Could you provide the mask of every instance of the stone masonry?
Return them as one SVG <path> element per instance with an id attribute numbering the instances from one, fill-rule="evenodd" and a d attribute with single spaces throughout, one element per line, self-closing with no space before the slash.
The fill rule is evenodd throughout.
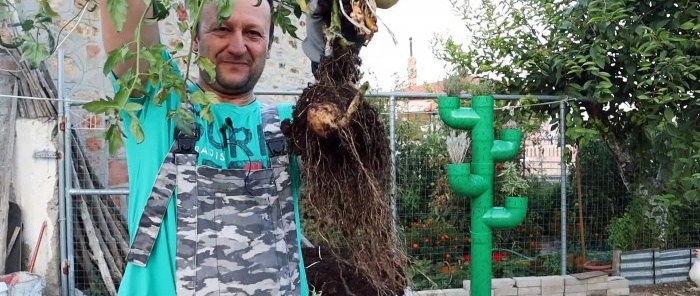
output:
<path id="1" fill-rule="evenodd" d="M 617 296 L 630 295 L 629 281 L 622 277 L 615 276 L 611 277 L 604 273 L 600 272 L 588 272 L 584 273 L 561 276 L 529 277 L 503 278 L 492 279 L 492 286 L 491 295 L 496 296 L 528 296 L 532 295 L 555 296 Z M 470 296 L 470 280 L 464 280 L 462 288 L 413 292 L 417 296 Z"/>

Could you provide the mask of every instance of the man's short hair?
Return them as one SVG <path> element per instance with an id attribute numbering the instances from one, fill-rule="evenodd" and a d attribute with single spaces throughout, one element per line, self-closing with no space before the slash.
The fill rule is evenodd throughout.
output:
<path id="1" fill-rule="evenodd" d="M 271 22 L 269 30 L 269 34 L 268 49 L 271 48 L 274 38 L 274 29 L 275 25 L 273 19 L 272 20 L 272 15 L 274 12 L 274 0 L 267 0 L 267 4 L 268 3 L 270 8 Z M 199 31 L 201 26 L 198 22 L 197 27 L 197 32 L 195 33 L 199 34 Z M 197 21 L 201 23 L 201 18 Z"/>

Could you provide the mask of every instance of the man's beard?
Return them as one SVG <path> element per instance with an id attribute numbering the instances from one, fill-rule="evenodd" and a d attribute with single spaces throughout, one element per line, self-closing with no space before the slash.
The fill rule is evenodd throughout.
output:
<path id="1" fill-rule="evenodd" d="M 221 88 L 217 91 L 227 94 L 235 95 L 244 94 L 252 91 L 255 87 L 259 79 L 262 74 L 262 69 L 259 71 L 255 71 L 251 68 L 251 70 L 246 73 L 239 73 L 240 77 L 235 79 L 236 80 L 229 79 L 221 72 L 217 66 L 216 73 L 216 87 Z"/>

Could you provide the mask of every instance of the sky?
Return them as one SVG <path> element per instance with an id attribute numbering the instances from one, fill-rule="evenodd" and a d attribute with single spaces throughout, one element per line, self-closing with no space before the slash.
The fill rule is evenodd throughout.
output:
<path id="1" fill-rule="evenodd" d="M 446 64 L 435 57 L 432 52 L 433 48 L 431 41 L 436 34 L 446 37 L 451 36 L 457 40 L 464 40 L 467 30 L 463 22 L 448 0 L 401 0 L 391 8 L 378 10 L 379 17 L 389 28 L 394 34 L 397 40 L 397 44 L 394 43 L 386 27 L 379 23 L 379 30 L 366 47 L 361 50 L 361 57 L 363 61 L 364 78 L 369 81 L 372 88 L 388 91 L 395 89 L 396 80 L 406 82 L 409 51 L 409 38 L 413 37 L 413 53 L 417 63 L 417 84 L 429 83 L 444 79 L 449 68 L 445 68 Z"/>

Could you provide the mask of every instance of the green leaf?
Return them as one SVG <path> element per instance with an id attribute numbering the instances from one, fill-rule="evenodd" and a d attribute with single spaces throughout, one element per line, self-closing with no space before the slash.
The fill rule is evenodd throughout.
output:
<path id="1" fill-rule="evenodd" d="M 204 104 L 204 92 L 200 91 L 195 91 L 197 92 L 193 92 L 190 96 L 190 102 L 194 105 L 200 105 Z"/>
<path id="2" fill-rule="evenodd" d="M 209 104 L 204 106 L 200 112 L 200 114 L 201 118 L 208 122 L 213 122 L 213 116 L 211 112 L 211 104 Z"/>
<path id="3" fill-rule="evenodd" d="M 688 21 L 684 23 L 683 23 L 680 28 L 684 30 L 690 30 L 694 28 L 695 24 L 694 25 L 693 21 Z"/>
<path id="4" fill-rule="evenodd" d="M 108 143 L 108 148 L 110 155 L 114 155 L 119 148 L 123 146 L 123 140 L 121 131 L 117 124 L 111 124 L 106 133 L 105 134 L 105 138 Z"/>
<path id="5" fill-rule="evenodd" d="M 129 112 L 133 112 L 138 111 L 143 109 L 143 105 L 138 103 L 132 102 L 130 102 L 125 105 L 124 110 L 128 111 Z"/>
<path id="6" fill-rule="evenodd" d="M 131 91 L 128 87 L 120 87 L 120 88 L 115 95 L 114 101 L 117 106 L 125 106 L 129 98 Z"/>
<path id="7" fill-rule="evenodd" d="M 116 64 L 124 62 L 127 58 L 133 55 L 129 50 L 128 46 L 123 44 L 123 46 L 108 53 L 108 56 L 104 64 L 103 69 L 103 74 L 106 76 L 110 74 Z"/>
<path id="8" fill-rule="evenodd" d="M 26 19 L 28 20 L 24 20 L 21 24 L 21 27 L 23 31 L 29 31 L 33 29 L 34 27 L 34 21 L 30 19 Z"/>
<path id="9" fill-rule="evenodd" d="M 118 106 L 117 106 L 113 100 L 109 100 L 99 99 L 101 100 L 93 101 L 89 102 L 83 105 L 83 107 L 86 111 L 98 114 L 106 113 L 112 110 L 116 110 L 120 107 Z"/>
<path id="10" fill-rule="evenodd" d="M 43 44 L 37 42 L 31 41 L 27 41 L 23 44 L 22 49 L 23 49 L 22 58 L 28 62 L 33 69 L 36 69 L 43 61 L 49 57 L 49 52 Z"/>
<path id="11" fill-rule="evenodd" d="M 216 0 L 217 10 L 219 14 L 218 17 L 220 21 L 226 20 L 229 19 L 233 11 L 233 7 L 235 6 L 235 0 Z"/>
<path id="12" fill-rule="evenodd" d="M 204 95 L 204 97 L 205 103 L 210 104 L 218 104 L 220 103 L 219 98 L 215 93 L 211 92 L 206 92 Z"/>
<path id="13" fill-rule="evenodd" d="M 216 72 L 215 65 L 207 58 L 203 56 L 199 56 L 196 61 L 197 66 L 202 70 L 206 72 L 209 79 L 209 82 L 214 82 L 216 78 Z"/>
<path id="14" fill-rule="evenodd" d="M 53 19 L 58 18 L 60 17 L 58 13 L 55 11 L 53 9 L 48 2 L 48 0 L 39 0 L 39 3 L 42 10 L 46 15 Z"/>
<path id="15" fill-rule="evenodd" d="M 143 142 L 144 138 L 144 135 L 142 127 L 139 120 L 136 117 L 133 113 L 129 113 L 132 118 L 130 125 L 130 130 L 131 134 L 135 137 L 136 142 L 139 143 Z"/>
<path id="16" fill-rule="evenodd" d="M 672 109 L 667 107 L 664 111 L 664 117 L 668 122 L 672 122 L 672 121 L 674 117 L 674 113 Z"/>
<path id="17" fill-rule="evenodd" d="M 122 31 L 124 23 L 126 22 L 128 5 L 126 0 L 102 0 L 107 2 L 107 9 L 111 17 L 112 21 L 115 26 L 115 28 L 118 32 Z"/>

